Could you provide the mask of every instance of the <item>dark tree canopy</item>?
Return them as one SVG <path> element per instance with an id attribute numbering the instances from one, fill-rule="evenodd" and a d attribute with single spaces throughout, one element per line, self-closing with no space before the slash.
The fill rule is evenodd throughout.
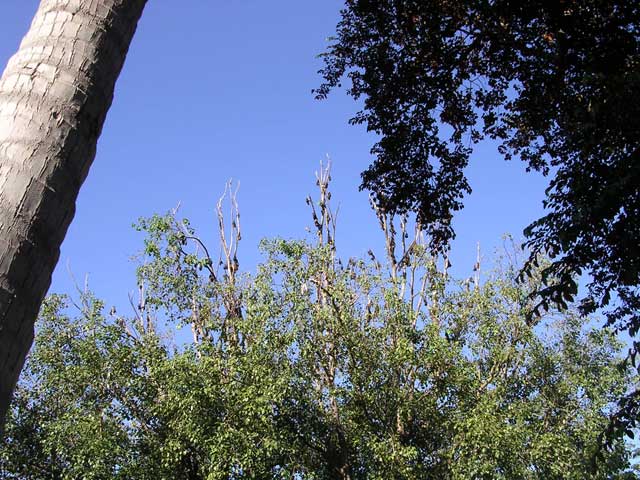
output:
<path id="1" fill-rule="evenodd" d="M 533 259 L 543 251 L 555 260 L 544 272 L 545 286 L 540 292 L 540 310 L 552 303 L 563 305 L 577 294 L 576 277 L 584 272 L 593 278 L 581 307 L 586 314 L 608 305 L 608 323 L 635 336 L 639 328 L 640 228 L 640 2 L 625 0 L 560 0 L 556 2 L 499 0 L 347 0 L 333 43 L 324 55 L 323 84 L 315 92 L 320 99 L 346 79 L 350 96 L 364 99 L 364 108 L 350 121 L 380 135 L 372 150 L 376 160 L 363 174 L 362 188 L 370 189 L 387 211 L 415 211 L 436 248 L 442 248 L 454 235 L 450 220 L 470 188 L 464 173 L 474 144 L 486 137 L 500 142 L 499 152 L 507 159 L 519 158 L 531 168 L 551 177 L 545 200 L 545 215 L 525 229 Z M 635 360 L 636 342 L 629 357 Z"/>

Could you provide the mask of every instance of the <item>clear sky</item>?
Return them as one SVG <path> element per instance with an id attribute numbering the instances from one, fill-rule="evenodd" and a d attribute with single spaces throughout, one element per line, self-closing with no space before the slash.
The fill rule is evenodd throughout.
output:
<path id="1" fill-rule="evenodd" d="M 142 237 L 130 227 L 138 217 L 164 212 L 181 203 L 181 212 L 190 219 L 199 232 L 213 246 L 217 235 L 214 208 L 228 178 L 239 179 L 243 237 L 240 253 L 241 266 L 252 271 L 260 258 L 256 245 L 262 237 L 303 237 L 311 219 L 303 199 L 314 190 L 314 173 L 327 153 L 333 160 L 333 199 L 340 204 L 338 248 L 343 256 L 364 255 L 368 248 L 380 244 L 380 235 L 365 192 L 358 192 L 359 175 L 371 162 L 370 148 L 376 139 L 361 127 L 348 126 L 347 121 L 357 110 L 357 105 L 341 91 L 322 102 L 314 100 L 311 90 L 319 84 L 319 58 L 337 22 L 341 0 L 149 0 L 116 88 L 115 98 L 99 142 L 97 156 L 79 197 L 77 213 L 66 237 L 50 291 L 70 294 L 73 290 L 67 264 L 80 283 L 88 273 L 90 287 L 110 305 L 127 306 L 127 293 L 135 290 L 135 264 L 130 257 L 141 249 Z M 455 275 L 468 275 L 475 259 L 475 243 L 480 242 L 487 262 L 506 231 L 521 239 L 522 228 L 542 214 L 541 202 L 546 180 L 536 174 L 526 174 L 522 163 L 502 161 L 493 145 L 488 143 L 477 148 L 468 171 L 474 192 L 466 200 L 466 209 L 454 219 L 458 234 L 451 257 Z M 38 0 L 2 0 L 0 7 L 0 62 L 3 67 L 17 48 L 36 9 Z"/>

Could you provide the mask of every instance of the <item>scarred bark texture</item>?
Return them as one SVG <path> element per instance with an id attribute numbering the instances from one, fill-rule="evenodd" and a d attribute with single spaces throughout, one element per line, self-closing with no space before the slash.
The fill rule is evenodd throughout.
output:
<path id="1" fill-rule="evenodd" d="M 0 432 L 20 372 L 33 339 L 33 326 L 42 300 L 50 284 L 52 272 L 58 260 L 60 246 L 74 213 L 77 195 L 95 155 L 97 141 L 113 96 L 114 87 L 146 0 L 42 0 L 31 26 L 18 51 L 9 61 L 0 82 Z"/>

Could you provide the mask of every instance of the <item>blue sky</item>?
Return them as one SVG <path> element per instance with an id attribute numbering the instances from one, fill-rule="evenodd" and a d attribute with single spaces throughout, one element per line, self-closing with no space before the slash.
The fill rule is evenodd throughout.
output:
<path id="1" fill-rule="evenodd" d="M 133 41 L 98 147 L 96 159 L 79 197 L 77 212 L 64 243 L 51 288 L 51 292 L 73 292 L 69 267 L 80 283 L 88 273 L 90 287 L 109 304 L 126 307 L 128 292 L 135 290 L 135 264 L 130 257 L 141 249 L 142 236 L 130 227 L 138 217 L 164 212 L 181 203 L 181 211 L 211 245 L 216 246 L 215 204 L 229 178 L 240 180 L 239 200 L 242 217 L 243 241 L 240 251 L 241 266 L 252 271 L 260 258 L 256 245 L 262 237 L 302 238 L 311 219 L 303 199 L 314 192 L 314 173 L 327 154 L 333 161 L 333 198 L 340 206 L 337 246 L 343 256 L 364 255 L 369 247 L 380 245 L 380 235 L 365 192 L 358 192 L 359 176 L 372 160 L 368 150 L 376 139 L 361 127 L 348 126 L 347 120 L 357 111 L 357 105 L 341 91 L 322 102 L 316 101 L 310 91 L 321 82 L 317 72 L 321 65 L 316 56 L 323 51 L 333 32 L 342 2 L 337 0 L 252 0 L 184 1 L 150 0 Z M 455 275 L 468 275 L 475 259 L 475 244 L 480 241 L 487 263 L 505 231 L 520 239 L 523 227 L 542 214 L 541 202 L 547 181 L 537 174 L 526 174 L 522 163 L 502 161 L 491 142 L 478 147 L 467 170 L 474 192 L 465 200 L 466 208 L 454 220 L 458 234 L 451 256 Z M 26 31 L 38 4 L 37 0 L 4 0 L 0 8 L 0 62 L 3 67 Z"/>

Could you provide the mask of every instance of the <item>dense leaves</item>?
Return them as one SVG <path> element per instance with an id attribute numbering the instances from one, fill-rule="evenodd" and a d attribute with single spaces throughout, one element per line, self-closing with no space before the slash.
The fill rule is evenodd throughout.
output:
<path id="1" fill-rule="evenodd" d="M 592 279 L 582 305 L 583 314 L 609 305 L 608 324 L 635 337 L 640 327 L 640 135 L 640 3 L 626 0 L 587 0 L 539 1 L 347 0 L 334 41 L 325 54 L 324 83 L 315 93 L 322 99 L 344 79 L 349 81 L 349 95 L 364 99 L 364 108 L 351 121 L 364 124 L 381 138 L 373 148 L 375 162 L 363 175 L 362 187 L 371 189 L 388 211 L 416 211 L 438 249 L 452 237 L 451 218 L 470 189 L 463 172 L 475 142 L 487 137 L 500 141 L 500 152 L 508 159 L 519 157 L 532 169 L 551 175 L 545 203 L 547 213 L 525 230 L 532 256 L 524 273 L 532 273 L 535 258 L 543 252 L 555 260 L 545 268 L 537 313 L 552 302 L 562 307 L 577 293 L 576 277 L 588 272 Z M 628 412 L 628 421 L 636 417 L 633 396 L 622 402 Z M 639 344 L 634 343 L 629 356 L 634 363 Z"/>
<path id="2" fill-rule="evenodd" d="M 359 479 L 418 478 L 457 479 L 533 479 L 634 478 L 628 471 L 631 453 L 625 443 L 617 439 L 592 472 L 592 463 L 611 402 L 628 387 L 629 370 L 617 368 L 618 343 L 607 331 L 587 329 L 573 309 L 528 321 L 529 294 L 540 280 L 538 272 L 525 284 L 516 283 L 517 266 L 504 258 L 484 282 L 454 282 L 429 253 L 420 230 L 409 236 L 407 222 L 378 211 L 387 240 L 387 261 L 353 259 L 344 263 L 336 257 L 334 219 L 324 196 L 313 215 L 318 237 L 315 242 L 275 240 L 262 242 L 266 259 L 253 277 L 239 275 L 232 260 L 220 275 L 190 226 L 171 215 L 152 217 L 139 225 L 147 233 L 145 261 L 140 269 L 141 298 L 133 318 L 122 317 L 86 292 L 73 310 L 67 297 L 51 296 L 42 311 L 35 346 L 14 398 L 0 459 L 1 478 L 40 479 L 228 479 L 251 478 Z M 179 327 L 191 331 L 188 340 L 171 335 Z"/>

